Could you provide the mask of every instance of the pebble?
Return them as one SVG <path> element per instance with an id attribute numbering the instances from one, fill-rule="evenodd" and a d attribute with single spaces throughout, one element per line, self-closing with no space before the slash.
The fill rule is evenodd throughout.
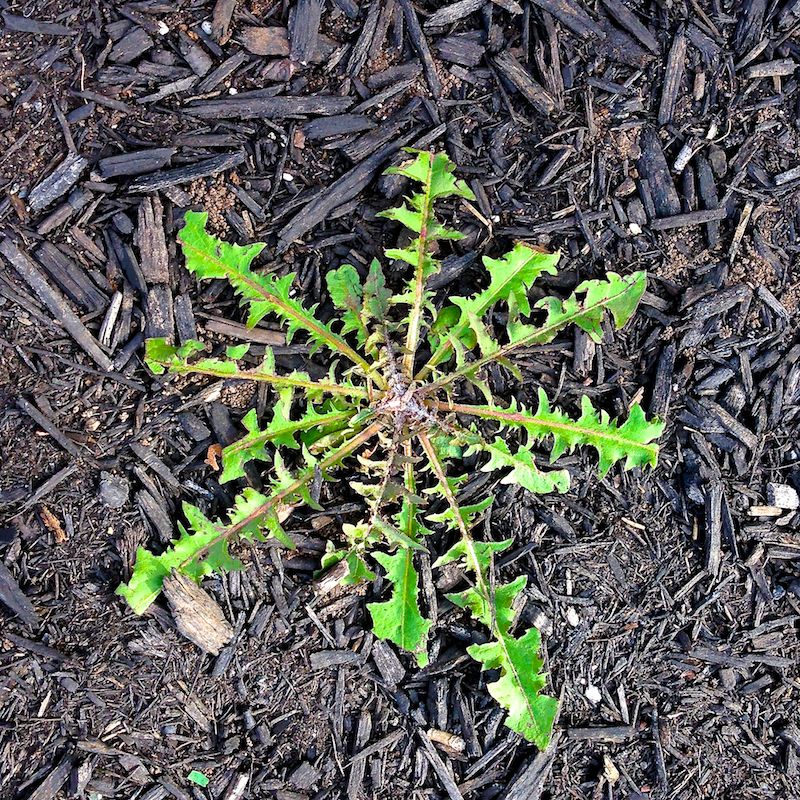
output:
<path id="1" fill-rule="evenodd" d="M 578 627 L 580 624 L 580 617 L 578 613 L 573 606 L 569 606 L 566 613 L 567 622 L 573 627 Z"/>
<path id="2" fill-rule="evenodd" d="M 766 489 L 768 504 L 784 510 L 797 510 L 800 506 L 800 497 L 795 489 L 791 485 L 776 483 L 768 483 Z"/>
<path id="3" fill-rule="evenodd" d="M 600 690 L 596 685 L 590 684 L 587 688 L 585 692 L 585 696 L 591 703 L 595 704 L 599 704 L 602 700 L 602 696 Z"/>
<path id="4" fill-rule="evenodd" d="M 125 478 L 105 471 L 101 472 L 100 487 L 100 499 L 107 507 L 114 508 L 121 508 L 128 502 L 129 492 L 129 481 Z"/>

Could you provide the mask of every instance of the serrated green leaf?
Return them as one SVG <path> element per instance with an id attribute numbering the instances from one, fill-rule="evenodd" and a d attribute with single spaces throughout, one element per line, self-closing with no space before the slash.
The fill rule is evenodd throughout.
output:
<path id="1" fill-rule="evenodd" d="M 368 399 L 369 393 L 365 388 L 356 385 L 347 378 L 337 379 L 333 376 L 329 382 L 313 381 L 306 372 L 295 371 L 287 375 L 280 375 L 276 373 L 274 353 L 266 347 L 262 363 L 254 369 L 241 369 L 234 358 L 247 352 L 240 347 L 227 347 L 228 358 L 203 358 L 196 361 L 192 358 L 196 353 L 205 349 L 203 343 L 193 340 L 180 347 L 171 346 L 163 339 L 148 339 L 146 343 L 146 361 L 150 370 L 159 375 L 166 370 L 179 374 L 197 374 L 229 379 L 250 380 L 267 383 L 279 390 L 285 388 L 294 388 L 302 390 L 309 400 L 317 400 L 328 394 L 356 398 Z"/>
<path id="2" fill-rule="evenodd" d="M 507 302 L 524 313 L 530 313 L 528 294 L 532 285 L 541 274 L 556 274 L 556 266 L 560 257 L 560 253 L 545 253 L 519 241 L 513 249 L 498 259 L 483 257 L 483 263 L 490 277 L 490 286 L 471 297 L 454 297 L 449 300 L 452 305 L 445 308 L 457 308 L 460 313 L 447 332 L 447 338 L 437 344 L 434 353 L 425 366 L 417 375 L 417 380 L 426 377 L 433 368 L 447 359 L 452 353 L 454 341 L 462 343 L 469 349 L 479 344 L 482 355 L 487 356 L 499 349 L 499 345 L 489 334 L 482 322 L 483 316 L 499 302 Z"/>
<path id="3" fill-rule="evenodd" d="M 219 479 L 221 484 L 245 476 L 244 466 L 253 460 L 270 461 L 270 456 L 265 449 L 268 443 L 275 447 L 281 446 L 296 450 L 301 448 L 301 442 L 298 438 L 299 433 L 312 429 L 320 431 L 330 430 L 331 426 L 347 424 L 354 414 L 354 410 L 335 411 L 319 414 L 312 405 L 307 404 L 299 420 L 291 420 L 292 389 L 283 389 L 279 393 L 270 422 L 264 429 L 259 428 L 256 410 L 252 408 L 241 421 L 247 430 L 245 436 L 223 449 L 222 454 L 223 471 Z"/>
<path id="4" fill-rule="evenodd" d="M 534 414 L 513 402 L 507 410 L 492 406 L 441 404 L 446 408 L 453 411 L 495 421 L 502 426 L 522 427 L 533 441 L 542 441 L 552 436 L 551 463 L 564 453 L 578 446 L 589 446 L 595 449 L 599 458 L 598 470 L 601 477 L 605 476 L 612 465 L 624 459 L 624 469 L 648 465 L 655 466 L 658 455 L 657 440 L 663 432 L 664 424 L 658 419 L 648 421 L 639 404 L 633 404 L 626 421 L 612 420 L 606 412 L 595 410 L 589 398 L 584 395 L 581 400 L 582 413 L 576 421 L 560 410 L 551 407 L 545 391 L 539 388 L 539 406 Z M 498 461 L 508 460 L 502 451 L 505 446 L 495 440 L 492 453 Z M 517 475 L 521 481 L 530 478 L 523 470 Z M 554 475 L 559 482 L 563 480 L 557 473 L 543 473 L 547 475 Z M 529 450 L 530 443 L 523 448 Z M 513 466 L 510 460 L 506 466 Z"/>
<path id="5" fill-rule="evenodd" d="M 444 153 L 433 153 L 406 148 L 405 151 L 415 156 L 412 160 L 408 161 L 397 167 L 390 167 L 385 173 L 402 175 L 429 187 L 429 192 L 432 199 L 454 196 L 459 196 L 472 201 L 476 198 L 464 181 L 455 178 L 454 174 L 455 166 Z"/>
<path id="6" fill-rule="evenodd" d="M 229 541 L 220 537 L 220 532 L 230 523 L 212 522 L 194 505 L 183 503 L 183 511 L 189 527 L 178 525 L 180 535 L 162 554 L 155 556 L 141 546 L 137 551 L 137 557 L 129 583 L 118 586 L 117 593 L 125 598 L 135 613 L 140 614 L 156 599 L 161 591 L 164 579 L 175 569 L 199 582 L 204 576 L 214 572 L 239 570 L 242 563 L 228 552 Z M 246 489 L 236 500 L 229 514 L 231 524 L 246 517 L 254 506 L 267 499 L 252 489 Z M 240 538 L 247 539 L 256 536 L 263 537 L 260 526 L 255 523 L 240 532 Z"/>
<path id="7" fill-rule="evenodd" d="M 490 457 L 489 461 L 481 467 L 481 471 L 486 472 L 507 468 L 512 470 L 501 479 L 502 484 L 518 484 L 532 493 L 541 494 L 557 491 L 563 493 L 568 490 L 570 483 L 569 473 L 565 470 L 541 471 L 535 463 L 534 456 L 529 445 L 519 445 L 516 452 L 512 452 L 504 438 L 497 436 L 491 441 L 484 440 L 480 437 L 469 437 L 467 455 L 471 455 L 477 452 L 487 453 Z"/>
<path id="8" fill-rule="evenodd" d="M 462 609 L 471 611 L 472 616 L 491 630 L 496 627 L 501 633 L 507 633 L 513 622 L 516 614 L 512 604 L 526 585 L 526 578 L 523 574 L 510 583 L 496 586 L 491 597 L 487 598 L 481 591 L 473 587 L 462 592 L 448 594 L 446 598 Z"/>
<path id="9" fill-rule="evenodd" d="M 581 416 L 575 421 L 559 409 L 551 408 L 544 389 L 539 389 L 539 405 L 535 414 L 523 422 L 522 426 L 533 437 L 540 440 L 552 435 L 551 460 L 555 460 L 562 454 L 580 445 L 590 446 L 595 449 L 599 457 L 598 470 L 601 477 L 605 476 L 612 465 L 621 460 L 625 460 L 624 469 L 647 465 L 656 466 L 659 447 L 654 443 L 663 433 L 664 424 L 659 421 L 648 421 L 638 403 L 632 406 L 625 422 L 613 421 L 605 411 L 596 411 L 587 395 L 581 398 Z"/>
<path id="10" fill-rule="evenodd" d="M 291 541 L 280 525 L 278 514 L 281 507 L 303 502 L 314 507 L 318 507 L 309 493 L 308 483 L 318 475 L 324 477 L 326 470 L 338 465 L 377 433 L 378 426 L 374 425 L 354 435 L 317 463 L 304 448 L 303 453 L 308 466 L 297 475 L 293 475 L 286 468 L 277 452 L 274 461 L 275 477 L 272 482 L 269 497 L 249 487 L 236 497 L 233 508 L 228 511 L 229 523 L 211 522 L 196 507 L 184 503 L 184 512 L 190 525 L 191 533 L 179 525 L 181 536 L 162 554 L 155 556 L 143 548 L 139 549 L 130 581 L 118 587 L 117 593 L 124 596 L 136 613 L 142 613 L 158 596 L 165 577 L 174 569 L 178 569 L 196 580 L 213 571 L 238 568 L 239 562 L 230 556 L 227 549 L 230 541 L 236 537 L 245 539 L 258 538 L 273 535 L 291 547 Z"/>
<path id="11" fill-rule="evenodd" d="M 503 552 L 513 543 L 513 539 L 482 542 L 476 541 L 471 543 L 471 548 L 467 548 L 469 544 L 462 540 L 458 541 L 441 556 L 437 560 L 433 565 L 434 569 L 459 560 L 464 560 L 466 568 L 474 572 L 479 571 L 488 571 L 494 553 Z M 471 552 L 474 552 L 475 562 L 472 561 Z"/>
<path id="12" fill-rule="evenodd" d="M 462 377 L 476 384 L 480 370 L 491 362 L 501 363 L 522 347 L 548 343 L 569 324 L 576 324 L 588 333 L 596 342 L 601 340 L 603 314 L 608 310 L 616 326 L 624 325 L 635 310 L 646 288 L 646 272 L 638 272 L 628 276 L 620 276 L 610 271 L 606 280 L 595 280 L 584 282 L 566 301 L 553 297 L 544 298 L 534 307 L 546 309 L 546 318 L 543 324 L 529 324 L 522 321 L 522 315 L 516 295 L 511 294 L 508 299 L 509 310 L 507 328 L 509 342 L 488 354 L 470 362 L 462 358 L 458 359 L 456 369 L 448 374 L 437 377 L 431 386 L 443 388 Z M 423 376 L 434 367 L 430 361 L 418 374 L 418 378 Z M 447 338 L 447 347 L 453 347 L 454 337 L 450 334 Z M 443 348 L 444 343 L 439 345 L 437 352 Z"/>
<path id="13" fill-rule="evenodd" d="M 384 273 L 380 263 L 376 258 L 371 261 L 367 277 L 364 283 L 363 295 L 364 299 L 364 310 L 368 313 L 368 318 L 382 321 L 388 312 L 390 299 L 392 295 L 391 291 L 386 285 Z"/>
<path id="14" fill-rule="evenodd" d="M 249 309 L 247 325 L 253 327 L 270 312 L 284 321 L 288 343 L 296 331 L 303 330 L 314 344 L 324 346 L 347 358 L 367 372 L 370 366 L 342 338 L 314 316 L 316 306 L 308 310 L 290 296 L 294 274 L 278 277 L 272 274 L 256 273 L 250 268 L 253 260 L 265 248 L 265 243 L 256 243 L 243 247 L 220 240 L 206 231 L 208 214 L 190 211 L 185 214 L 185 224 L 178 236 L 188 269 L 200 279 L 224 278 L 229 281 Z"/>
<path id="15" fill-rule="evenodd" d="M 602 322 L 606 310 L 610 313 L 616 327 L 621 328 L 635 311 L 647 285 L 646 272 L 640 271 L 627 276 L 621 276 L 613 272 L 608 272 L 605 279 L 585 281 L 578 286 L 573 294 L 565 300 L 553 297 L 542 298 L 534 307 L 546 309 L 546 318 L 543 324 L 538 326 L 525 324 L 519 321 L 519 313 L 528 314 L 523 308 L 515 305 L 509 316 L 508 331 L 510 343 L 540 344 L 550 342 L 567 324 L 575 324 L 590 335 L 595 342 L 601 342 L 603 337 Z"/>
<path id="16" fill-rule="evenodd" d="M 487 688 L 496 701 L 509 713 L 505 721 L 506 726 L 544 750 L 549 743 L 557 710 L 557 699 L 541 694 L 546 685 L 546 677 L 541 671 L 543 663 L 539 655 L 541 639 L 538 629 L 530 628 L 520 639 L 504 633 L 498 641 L 468 647 L 468 653 L 487 670 L 500 669 L 500 678 L 488 684 Z"/>
<path id="17" fill-rule="evenodd" d="M 493 587 L 491 580 L 494 553 L 507 547 L 509 541 L 480 543 L 474 541 L 466 524 L 462 522 L 458 527 L 462 540 L 436 563 L 447 563 L 457 558 L 463 559 L 465 568 L 474 574 L 474 585 L 466 591 L 452 596 L 453 601 L 466 607 L 489 628 L 494 641 L 484 645 L 474 645 L 467 651 L 487 669 L 501 669 L 500 678 L 488 687 L 495 698 L 509 713 L 506 724 L 542 748 L 548 744 L 557 705 L 554 698 L 545 698 L 538 693 L 545 687 L 545 678 L 540 672 L 542 663 L 538 655 L 540 640 L 539 632 L 532 628 L 521 639 L 516 639 L 508 633 L 515 617 L 513 602 L 524 586 L 520 579 L 504 586 Z M 420 440 L 441 488 L 456 519 L 462 516 L 453 491 L 449 486 L 442 464 L 425 434 L 419 434 Z"/>
<path id="18" fill-rule="evenodd" d="M 410 380 L 414 372 L 414 362 L 422 328 L 426 325 L 425 314 L 432 308 L 429 294 L 425 288 L 426 281 L 440 269 L 440 263 L 432 254 L 432 244 L 438 239 L 460 239 L 460 234 L 445 227 L 437 221 L 434 211 L 434 205 L 437 199 L 453 196 L 474 199 L 473 195 L 464 182 L 455 178 L 453 165 L 446 155 L 420 151 L 409 151 L 416 157 L 397 168 L 388 169 L 386 174 L 401 174 L 422 185 L 422 191 L 411 195 L 408 199 L 411 209 L 405 204 L 381 213 L 382 216 L 397 220 L 417 235 L 405 248 L 386 250 L 386 257 L 406 262 L 414 267 L 414 274 L 410 280 L 407 296 L 397 296 L 393 298 L 395 304 L 406 303 L 410 304 L 403 357 L 403 374 Z"/>
<path id="19" fill-rule="evenodd" d="M 355 332 L 357 340 L 362 347 L 366 341 L 368 335 L 363 316 L 363 288 L 357 270 L 351 264 L 346 264 L 327 273 L 326 280 L 329 294 L 335 307 L 343 311 L 341 319 L 342 323 L 341 334 Z"/>
<path id="20" fill-rule="evenodd" d="M 487 509 L 492 503 L 494 499 L 492 496 L 477 503 L 468 505 L 460 506 L 459 510 L 461 521 L 470 528 L 474 522 L 474 518 Z M 452 508 L 449 507 L 441 512 L 428 514 L 427 519 L 436 523 L 444 523 L 452 530 L 457 530 L 460 526 L 460 522 Z"/>
<path id="21" fill-rule="evenodd" d="M 421 615 L 418 598 L 419 590 L 419 576 L 413 564 L 413 550 L 402 547 L 392 554 L 378 552 L 373 554 L 374 559 L 386 570 L 386 580 L 392 584 L 391 598 L 385 602 L 371 603 L 367 606 L 373 621 L 373 631 L 379 638 L 392 641 L 403 649 L 414 654 L 420 667 L 428 664 L 428 657 L 425 648 L 426 637 L 432 623 Z"/>

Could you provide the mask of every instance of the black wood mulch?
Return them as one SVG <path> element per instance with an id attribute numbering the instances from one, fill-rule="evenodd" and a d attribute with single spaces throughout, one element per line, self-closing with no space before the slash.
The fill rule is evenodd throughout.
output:
<path id="1" fill-rule="evenodd" d="M 0 798 L 449 798 L 800 798 L 799 698 L 800 540 L 798 533 L 800 366 L 800 190 L 800 5 L 797 1 L 463 0 L 450 4 L 404 0 L 246 0 L 109 2 L 35 1 L 0 5 L 0 120 Z M 253 389 L 151 376 L 141 365 L 143 337 L 248 339 L 229 291 L 219 284 L 198 289 L 176 256 L 175 235 L 186 207 L 207 208 L 215 231 L 235 240 L 268 242 L 266 266 L 298 272 L 299 293 L 325 310 L 324 271 L 345 261 L 364 264 L 397 234 L 374 216 L 405 188 L 396 178 L 379 177 L 406 146 L 445 148 L 478 197 L 454 210 L 466 233 L 435 288 L 460 293 L 481 279 L 473 253 L 497 255 L 516 237 L 563 251 L 562 272 L 547 288 L 561 292 L 605 270 L 648 269 L 650 285 L 635 322 L 598 348 L 579 333 L 527 354 L 525 384 L 494 375 L 499 395 L 529 400 L 537 382 L 573 410 L 584 391 L 613 415 L 636 399 L 668 420 L 659 468 L 596 479 L 590 454 L 565 458 L 575 480 L 568 496 L 547 499 L 498 485 L 488 533 L 516 538 L 503 573 L 529 575 L 524 620 L 544 631 L 552 689 L 563 700 L 554 746 L 540 755 L 507 730 L 464 646 L 478 633 L 456 608 L 440 606 L 429 668 L 422 671 L 368 633 L 361 593 L 315 596 L 311 583 L 324 543 L 354 506 L 332 486 L 324 514 L 298 514 L 291 524 L 301 547 L 293 555 L 265 546 L 252 552 L 245 572 L 205 582 L 235 632 L 218 657 L 206 656 L 180 636 L 165 605 L 138 619 L 111 592 L 130 569 L 136 545 L 161 546 L 173 536 L 183 498 L 220 511 L 230 499 L 205 460 L 210 446 L 231 441 L 247 408 L 267 409 L 270 397 Z M 284 366 L 303 364 L 308 353 L 264 326 L 252 338 L 275 347 Z M 205 789 L 186 779 L 193 769 L 211 778 Z"/>

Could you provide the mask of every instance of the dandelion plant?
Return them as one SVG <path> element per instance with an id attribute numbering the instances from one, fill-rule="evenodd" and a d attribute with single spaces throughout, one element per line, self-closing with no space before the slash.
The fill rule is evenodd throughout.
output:
<path id="1" fill-rule="evenodd" d="M 383 265 L 376 259 L 365 269 L 346 264 L 327 274 L 328 295 L 337 312 L 329 323 L 293 295 L 293 275 L 278 276 L 252 266 L 266 245 L 239 246 L 217 239 L 206 230 L 206 213 L 187 212 L 179 238 L 187 268 L 201 280 L 226 279 L 240 296 L 252 328 L 269 315 L 283 322 L 288 340 L 302 332 L 310 351 L 324 350 L 331 367 L 326 375 L 281 370 L 270 348 L 256 360 L 245 343 L 208 358 L 203 343 L 191 340 L 178 348 L 159 338 L 147 341 L 145 362 L 153 370 L 268 383 L 275 399 L 268 419 L 260 420 L 253 409 L 243 419 L 246 435 L 222 450 L 222 482 L 247 480 L 245 469 L 261 464 L 267 489 L 243 488 L 224 519 L 211 520 L 194 505 L 184 504 L 180 536 L 158 556 L 140 547 L 130 580 L 118 590 L 138 614 L 157 598 L 165 578 L 176 569 L 199 581 L 205 575 L 242 566 L 230 549 L 235 542 L 273 538 L 290 549 L 294 544 L 282 524 L 292 509 L 302 505 L 318 508 L 320 484 L 345 467 L 364 476 L 350 485 L 364 498 L 365 514 L 354 524 L 345 524 L 323 559 L 323 569 L 339 563 L 345 584 L 372 580 L 379 566 L 386 578 L 385 598 L 367 605 L 375 634 L 414 655 L 420 667 L 428 663 L 427 640 L 432 622 L 422 609 L 417 561 L 419 552 L 441 553 L 433 567 L 455 562 L 463 569 L 465 588 L 446 597 L 486 628 L 486 643 L 472 645 L 467 652 L 491 673 L 488 691 L 507 712 L 506 725 L 543 749 L 549 743 L 557 702 L 546 694 L 539 630 L 521 630 L 516 616 L 525 576 L 502 585 L 494 581 L 493 561 L 512 541 L 481 541 L 473 535 L 476 520 L 492 499 L 466 505 L 458 491 L 467 477 L 457 465 L 464 456 L 478 456 L 481 471 L 500 471 L 503 483 L 515 483 L 534 493 L 565 492 L 571 480 L 567 469 L 545 466 L 541 448 L 548 447 L 551 463 L 581 444 L 595 449 L 601 478 L 619 460 L 627 468 L 655 464 L 661 423 L 647 418 L 638 404 L 632 405 L 625 420 L 613 420 L 584 397 L 577 419 L 554 407 L 541 387 L 536 408 L 494 399 L 485 367 L 496 363 L 521 378 L 513 357 L 525 348 L 550 342 L 569 325 L 576 325 L 600 343 L 605 319 L 619 329 L 631 318 L 646 286 L 645 272 L 582 282 L 565 300 L 551 295 L 531 304 L 530 289 L 540 275 L 555 275 L 559 256 L 519 241 L 501 258 L 484 257 L 485 287 L 471 295 L 450 297 L 440 305 L 427 285 L 440 268 L 440 243 L 462 237 L 437 219 L 436 210 L 442 200 L 474 197 L 445 155 L 412 151 L 409 161 L 387 172 L 405 177 L 412 191 L 402 204 L 381 213 L 407 230 L 402 247 L 385 250 L 386 261 L 399 263 L 409 275 L 399 292 L 387 286 Z M 467 383 L 483 396 L 482 404 L 464 402 Z M 504 310 L 500 327 L 492 311 Z"/>

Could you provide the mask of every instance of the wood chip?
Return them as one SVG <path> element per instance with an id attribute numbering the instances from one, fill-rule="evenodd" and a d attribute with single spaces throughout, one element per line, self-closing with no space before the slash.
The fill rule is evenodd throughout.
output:
<path id="1" fill-rule="evenodd" d="M 76 153 L 69 153 L 56 169 L 30 191 L 26 202 L 32 211 L 38 212 L 50 205 L 69 191 L 75 184 L 88 165 L 88 161 L 82 156 Z"/>
<path id="2" fill-rule="evenodd" d="M 102 350 L 98 342 L 69 306 L 63 295 L 49 284 L 35 262 L 14 242 L 7 237 L 0 245 L 0 252 L 32 289 L 57 320 L 87 354 L 104 370 L 109 371 L 113 368 L 111 360 Z"/>
<path id="3" fill-rule="evenodd" d="M 509 51 L 500 54 L 493 59 L 493 63 L 498 70 L 537 110 L 546 115 L 552 114 L 556 107 L 555 101 L 545 89 L 533 79 L 530 74 Z"/>
<path id="4" fill-rule="evenodd" d="M 6 566 L 0 560 L 0 603 L 2 603 L 26 625 L 30 627 L 38 627 L 41 621 L 33 605 L 20 588 L 16 580 Z"/>
<path id="5" fill-rule="evenodd" d="M 106 179 L 128 175 L 138 175 L 158 170 L 169 164 L 172 157 L 176 153 L 176 148 L 167 147 L 163 148 L 156 148 L 134 151 L 101 159 L 97 165 L 100 175 Z"/>
<path id="6" fill-rule="evenodd" d="M 242 163 L 245 159 L 245 153 L 240 151 L 233 153 L 212 157 L 188 166 L 156 173 L 136 180 L 129 187 L 130 191 L 143 193 L 152 192 L 176 185 L 190 182 L 199 178 L 211 176 L 235 167 Z"/>
<path id="7" fill-rule="evenodd" d="M 261 56 L 288 56 L 290 51 L 287 30 L 281 27 L 248 26 L 243 28 L 238 35 L 243 45 L 248 52 Z"/>
<path id="8" fill-rule="evenodd" d="M 216 601 L 191 579 L 179 572 L 174 571 L 164 580 L 163 590 L 178 629 L 183 635 L 208 654 L 215 655 L 231 640 L 234 632 Z"/>
<path id="9" fill-rule="evenodd" d="M 166 243 L 163 218 L 163 208 L 159 198 L 155 196 L 145 198 L 141 201 L 138 211 L 138 224 L 135 236 L 135 241 L 140 251 L 140 266 L 146 282 L 169 283 L 169 256 Z"/>
<path id="10" fill-rule="evenodd" d="M 223 118 L 246 119 L 261 118 L 275 120 L 312 115 L 340 114 L 348 110 L 353 104 L 352 98 L 327 95 L 318 95 L 294 97 L 266 97 L 257 90 L 252 92 L 243 92 L 233 97 L 191 105 L 186 108 L 187 112 L 203 119 L 216 119 Z"/>
<path id="11" fill-rule="evenodd" d="M 685 67 L 687 40 L 685 29 L 681 27 L 674 37 L 666 63 L 660 104 L 658 114 L 658 125 L 667 125 L 672 119 Z"/>

